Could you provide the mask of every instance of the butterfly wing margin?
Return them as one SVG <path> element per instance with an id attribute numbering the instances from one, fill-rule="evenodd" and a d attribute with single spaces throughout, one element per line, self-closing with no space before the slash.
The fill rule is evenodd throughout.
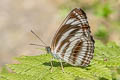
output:
<path id="1" fill-rule="evenodd" d="M 70 17 L 70 13 L 71 14 L 73 10 L 67 15 L 67 16 L 62 23 L 56 32 L 53 38 L 51 46 L 51 50 L 54 50 L 56 45 L 57 40 L 60 35 L 65 28 L 66 30 L 66 27 L 63 28 L 63 26 L 67 21 Z"/>
<path id="2" fill-rule="evenodd" d="M 59 39 L 61 38 L 61 34 L 62 36 L 64 32 L 70 28 L 72 28 L 70 27 L 74 25 L 77 24 L 75 25 L 79 24 L 79 26 L 83 26 L 79 23 L 87 23 L 87 25 L 89 25 L 88 22 L 84 22 L 88 20 L 86 20 L 87 18 L 87 17 L 85 13 L 82 9 L 79 8 L 79 9 L 76 8 L 74 9 L 69 13 L 60 26 L 55 35 L 53 38 L 51 46 L 51 48 L 52 52 L 55 48 Z M 77 16 L 79 15 L 84 15 L 82 16 Z M 78 13 L 79 14 L 76 13 L 77 11 Z M 76 17 L 76 18 L 75 19 L 75 17 Z M 81 20 L 83 21 L 80 21 Z"/>

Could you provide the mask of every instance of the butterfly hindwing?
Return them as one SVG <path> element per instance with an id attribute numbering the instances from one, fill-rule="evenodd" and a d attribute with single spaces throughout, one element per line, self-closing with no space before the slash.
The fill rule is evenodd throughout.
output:
<path id="1" fill-rule="evenodd" d="M 90 62 L 91 58 L 92 59 L 94 51 L 94 42 L 93 38 L 90 33 L 91 33 L 89 25 L 87 19 L 85 12 L 81 9 L 78 9 L 76 8 L 72 10 L 68 15 L 61 25 L 53 39 L 51 47 L 51 51 L 54 56 L 55 57 L 56 57 L 63 60 L 64 61 L 71 64 L 71 65 L 78 66 L 87 66 Z"/>

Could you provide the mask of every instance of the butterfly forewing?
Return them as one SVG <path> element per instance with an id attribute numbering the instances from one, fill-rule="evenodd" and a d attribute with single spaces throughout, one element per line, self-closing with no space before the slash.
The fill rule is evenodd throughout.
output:
<path id="1" fill-rule="evenodd" d="M 85 12 L 81 9 L 78 9 L 76 8 L 72 10 L 68 15 L 61 25 L 54 37 L 52 43 L 51 47 L 51 51 L 54 57 L 60 59 L 61 59 L 66 62 L 72 65 L 77 66 L 87 66 L 90 62 L 91 58 L 92 59 L 94 51 L 94 42 L 93 38 L 90 33 L 91 33 L 89 25 L 87 19 Z"/>

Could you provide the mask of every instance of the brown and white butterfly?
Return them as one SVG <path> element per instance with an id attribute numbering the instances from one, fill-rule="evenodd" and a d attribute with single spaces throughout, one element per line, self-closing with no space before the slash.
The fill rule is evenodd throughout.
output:
<path id="1" fill-rule="evenodd" d="M 54 58 L 61 60 L 74 66 L 88 66 L 88 63 L 89 65 L 91 59 L 93 58 L 94 48 L 94 44 L 95 42 L 92 36 L 91 35 L 90 27 L 88 23 L 86 14 L 85 13 L 82 9 L 81 9 L 76 8 L 71 11 L 63 22 L 53 38 L 51 46 L 46 46 L 46 48 L 47 52 L 52 54 Z M 45 44 L 43 41 L 42 42 Z M 51 64 L 52 66 L 52 63 Z"/>

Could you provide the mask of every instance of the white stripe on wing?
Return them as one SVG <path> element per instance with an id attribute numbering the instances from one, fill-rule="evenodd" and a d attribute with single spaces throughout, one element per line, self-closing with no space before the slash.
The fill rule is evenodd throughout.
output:
<path id="1" fill-rule="evenodd" d="M 65 36 L 62 36 L 58 42 L 54 51 L 56 53 L 58 48 L 63 40 L 65 40 L 73 30 L 74 30 L 76 29 L 71 29 L 69 30 L 63 34 Z"/>

